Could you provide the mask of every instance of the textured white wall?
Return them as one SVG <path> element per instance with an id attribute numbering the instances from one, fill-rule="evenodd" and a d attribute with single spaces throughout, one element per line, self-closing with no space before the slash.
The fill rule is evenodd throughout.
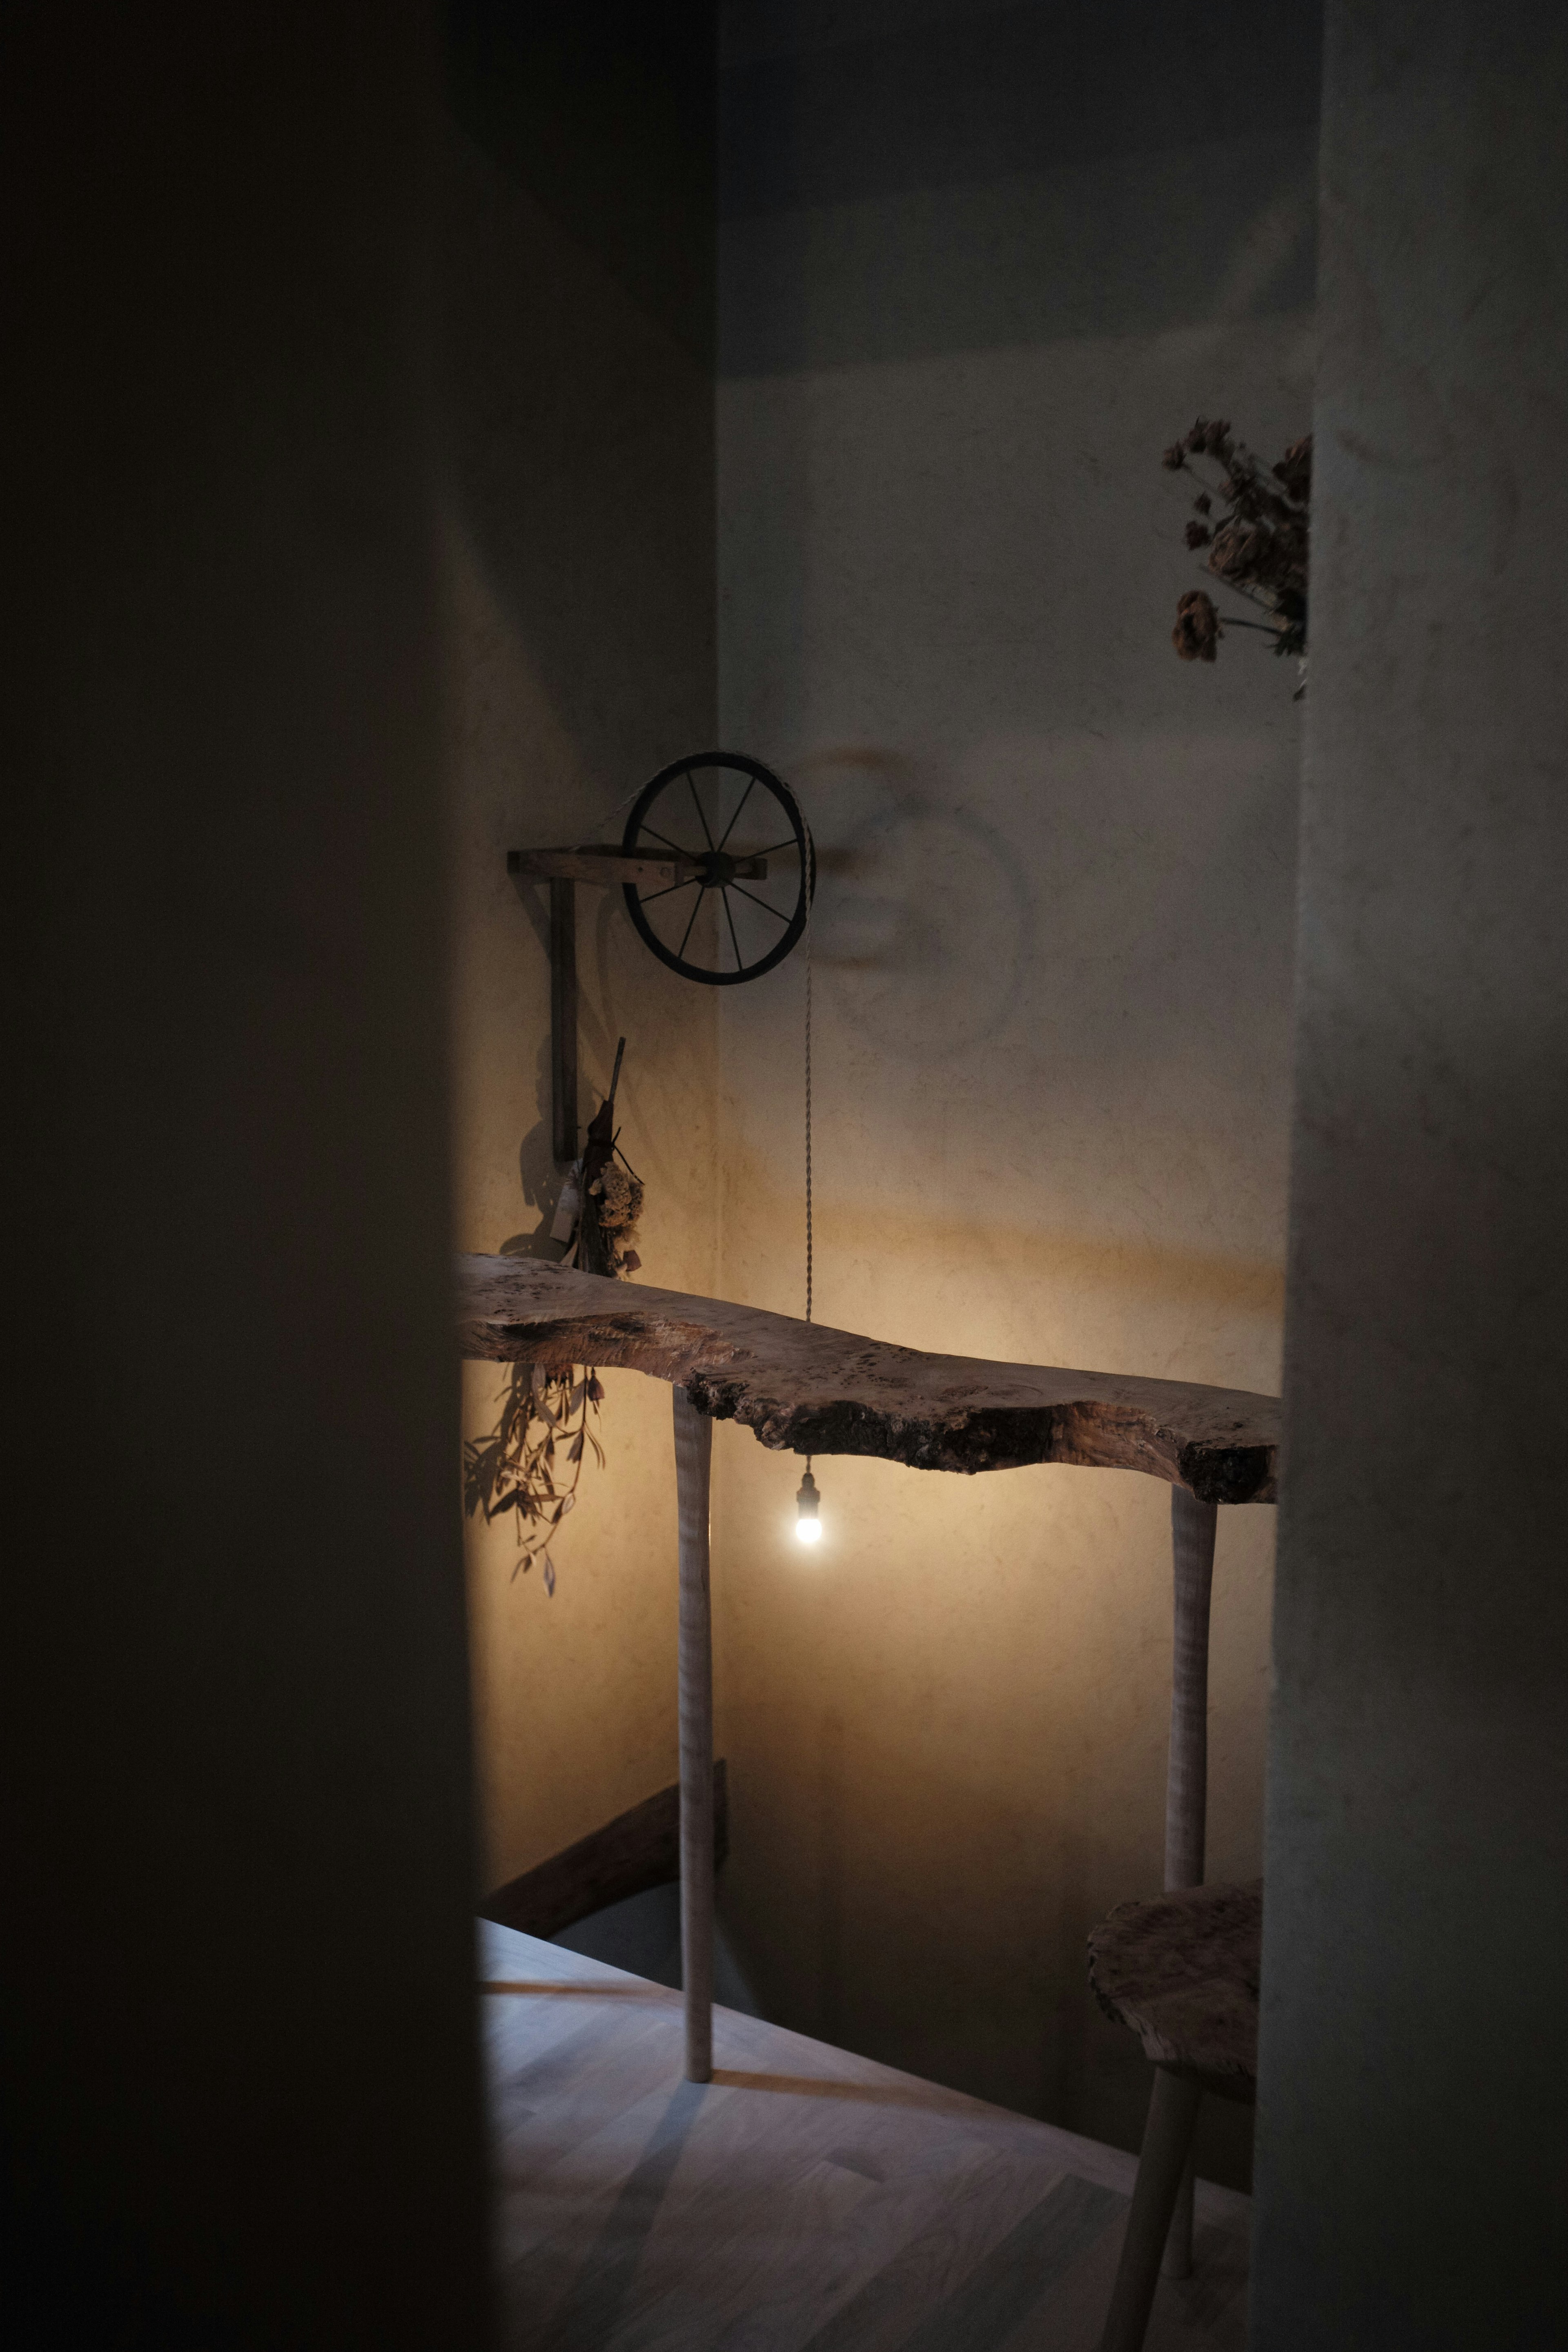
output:
<path id="1" fill-rule="evenodd" d="M 1335 0 L 1324 89 L 1323 356 L 1318 393 L 1312 694 L 1308 723 L 1285 1496 L 1277 1618 L 1254 2343 L 1272 2352 L 1353 2345 L 1439 2352 L 1568 2342 L 1563 2101 L 1568 2062 L 1562 1987 L 1568 1941 L 1568 693 L 1563 647 L 1568 426 L 1568 22 L 1558 9 L 1350 5 Z"/>
<path id="2" fill-rule="evenodd" d="M 1226 23 L 1198 38 L 1136 8 L 1066 29 L 1037 8 L 726 11 L 719 407 L 721 734 L 781 766 L 806 798 L 824 860 L 817 920 L 817 1307 L 821 1319 L 924 1347 L 1276 1388 L 1279 1365 L 1299 721 L 1290 675 L 1239 636 L 1213 670 L 1181 667 L 1168 645 L 1187 508 L 1158 457 L 1197 412 L 1226 414 L 1270 457 L 1310 420 L 1316 56 L 1310 11 L 1282 30 L 1239 24 L 1261 93 L 1246 134 L 1214 90 Z M 720 1695 L 736 1815 L 726 1899 L 731 1935 L 765 2002 L 792 2023 L 1131 2145 L 1147 2081 L 1136 2047 L 1097 2017 L 1084 1986 L 1082 1937 L 1109 1904 L 1158 1885 L 1169 1643 L 1167 1494 L 1129 1475 L 1044 1469 L 963 1483 L 862 1462 L 821 1465 L 826 1541 L 806 1567 L 787 1534 L 797 1465 L 719 1433 Z M 799 961 L 723 1003 L 721 1283 L 725 1294 L 798 1312 L 802 1286 Z M 1258 1867 L 1272 1511 L 1225 1516 L 1216 1582 L 1211 1872 Z M 1245 2128 L 1220 2118 L 1202 2160 L 1231 2179 L 1245 2172 Z"/>

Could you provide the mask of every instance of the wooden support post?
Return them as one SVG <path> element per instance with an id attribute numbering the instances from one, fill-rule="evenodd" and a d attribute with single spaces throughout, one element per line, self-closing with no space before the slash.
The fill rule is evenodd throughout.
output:
<path id="1" fill-rule="evenodd" d="M 1207 1692 L 1210 1604 L 1218 1507 L 1202 1502 L 1184 1486 L 1172 1487 L 1172 1526 L 1173 1572 L 1173 1625 L 1171 1730 L 1168 1766 L 1164 1880 L 1167 1892 L 1204 1883 L 1205 1853 Z M 1181 2279 L 1191 2275 L 1194 2179 L 1189 2162 L 1178 2189 L 1163 2264 L 1164 2275 Z"/>
<path id="2" fill-rule="evenodd" d="M 673 1390 L 679 1555 L 679 1679 L 681 1938 L 688 2079 L 701 2083 L 711 2079 L 714 1905 L 713 1735 L 710 1578 L 710 1481 L 712 1425 L 678 1384 Z"/>
<path id="3" fill-rule="evenodd" d="M 1161 2250 L 1168 2242 L 1172 2215 L 1182 2180 L 1187 2176 L 1187 2159 L 1201 2095 L 1197 2083 L 1156 2066 L 1131 2207 L 1100 2352 L 1142 2352 L 1161 2265 Z"/>
<path id="4" fill-rule="evenodd" d="M 1204 1884 L 1206 1811 L 1206 1748 L 1209 1621 L 1217 1507 L 1202 1502 L 1184 1486 L 1171 1489 L 1173 1573 L 1173 1629 L 1171 1727 L 1168 1764 L 1164 1885 L 1167 1892 Z"/>
<path id="5" fill-rule="evenodd" d="M 575 943 L 575 883 L 568 878 L 550 880 L 550 951 L 552 994 L 552 1114 L 553 1158 L 559 1163 L 569 1164 L 578 1157 L 578 992 Z"/>

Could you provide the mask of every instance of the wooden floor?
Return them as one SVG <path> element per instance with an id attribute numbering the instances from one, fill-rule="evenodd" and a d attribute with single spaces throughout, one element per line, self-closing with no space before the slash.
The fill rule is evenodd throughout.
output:
<path id="1" fill-rule="evenodd" d="M 679 1996 L 548 1943 L 484 1923 L 480 1948 L 500 2212 L 497 2225 L 508 2352 L 1094 2352 L 1105 2312 L 1134 2170 L 1131 2158 L 724 2009 L 716 2013 L 715 2081 L 700 2087 L 683 2082 Z M 1200 2183 L 1194 2277 L 1161 2284 L 1148 2352 L 1243 2352 L 1248 2200 Z"/>

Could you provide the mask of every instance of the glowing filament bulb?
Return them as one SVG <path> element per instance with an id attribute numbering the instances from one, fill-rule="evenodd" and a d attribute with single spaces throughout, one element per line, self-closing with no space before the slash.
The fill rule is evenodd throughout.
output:
<path id="1" fill-rule="evenodd" d="M 802 1483 L 797 1494 L 797 1518 L 795 1533 L 803 1544 L 813 1545 L 820 1540 L 819 1494 L 808 1461 Z"/>

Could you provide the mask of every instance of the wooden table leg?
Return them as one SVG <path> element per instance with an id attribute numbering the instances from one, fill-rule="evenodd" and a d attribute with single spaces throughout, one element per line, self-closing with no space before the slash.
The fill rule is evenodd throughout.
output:
<path id="1" fill-rule="evenodd" d="M 673 1387 L 679 1551 L 679 1691 L 680 1876 L 682 1958 L 688 2079 L 703 2083 L 711 2079 L 714 1906 L 713 1736 L 710 1579 L 710 1485 L 712 1421 L 695 1411 L 683 1387 Z"/>
<path id="2" fill-rule="evenodd" d="M 1205 1855 L 1207 1697 L 1210 1605 L 1217 1509 L 1178 1486 L 1172 1488 L 1173 1583 L 1173 1629 L 1171 1728 L 1168 1767 L 1164 1886 L 1167 1891 L 1203 1885 Z M 1194 2170 L 1189 2160 L 1178 2191 L 1162 2268 L 1166 2276 L 1186 2278 L 1192 2271 Z"/>
<path id="3" fill-rule="evenodd" d="M 1178 1486 L 1172 1488 L 1172 1523 L 1174 1594 L 1171 1727 L 1168 1766 L 1164 1879 L 1166 1892 L 1204 1884 L 1206 1807 L 1206 1749 L 1209 1618 L 1217 1510 Z"/>

